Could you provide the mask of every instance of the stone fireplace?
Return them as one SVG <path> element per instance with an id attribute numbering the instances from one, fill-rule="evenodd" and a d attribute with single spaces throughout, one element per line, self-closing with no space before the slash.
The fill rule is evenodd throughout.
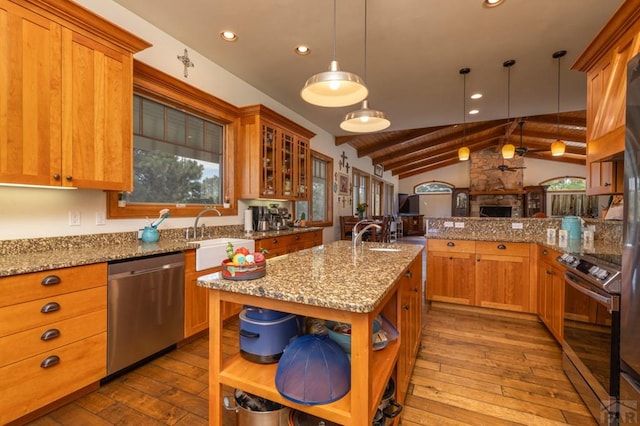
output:
<path id="1" fill-rule="evenodd" d="M 516 155 L 512 160 L 503 160 L 498 147 L 493 147 L 474 153 L 470 157 L 470 180 L 469 187 L 472 195 L 470 209 L 471 216 L 480 217 L 481 206 L 492 207 L 496 208 L 483 209 L 483 215 L 503 216 L 506 210 L 502 207 L 511 207 L 511 217 L 517 217 L 522 215 L 523 169 L 513 169 L 501 170 L 496 167 L 503 165 L 510 167 L 524 167 L 524 159 Z"/>

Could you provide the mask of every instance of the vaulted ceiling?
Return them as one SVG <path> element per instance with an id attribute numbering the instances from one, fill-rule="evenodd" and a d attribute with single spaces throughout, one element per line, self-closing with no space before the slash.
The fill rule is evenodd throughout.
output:
<path id="1" fill-rule="evenodd" d="M 470 148 L 472 157 L 477 151 L 492 147 L 499 149 L 503 144 L 510 143 L 517 147 L 527 147 L 526 157 L 579 164 L 585 164 L 586 154 L 586 111 L 581 111 L 503 119 L 480 122 L 376 133 L 363 135 L 336 137 L 336 145 L 348 144 L 356 150 L 359 157 L 367 156 L 371 158 L 374 164 L 381 164 L 385 169 L 402 178 L 430 171 L 459 162 L 457 150 L 464 145 Z M 558 137 L 565 142 L 566 150 L 564 156 L 552 157 L 549 147 Z"/>

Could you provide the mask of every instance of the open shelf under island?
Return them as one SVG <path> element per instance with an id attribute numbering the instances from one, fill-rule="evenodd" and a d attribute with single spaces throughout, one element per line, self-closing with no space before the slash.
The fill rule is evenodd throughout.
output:
<path id="1" fill-rule="evenodd" d="M 222 401 L 222 385 L 237 388 L 327 420 L 344 425 L 370 425 L 389 379 L 393 376 L 397 385 L 396 401 L 403 403 L 420 341 L 422 285 L 422 245 L 369 243 L 353 248 L 350 241 L 337 241 L 329 244 L 269 259 L 266 277 L 248 281 L 232 281 L 223 279 L 220 272 L 200 277 L 197 284 L 210 289 L 209 394 L 209 424 L 221 424 L 223 408 Z M 351 357 L 351 390 L 346 396 L 330 404 L 316 405 L 296 404 L 284 398 L 275 388 L 275 375 L 277 364 L 257 364 L 242 358 L 238 353 L 229 355 L 222 352 L 223 321 L 220 308 L 224 301 L 254 306 L 318 318 L 350 323 L 352 328 Z M 372 351 L 372 320 L 379 314 L 383 315 L 398 329 L 399 337 L 382 350 Z"/>

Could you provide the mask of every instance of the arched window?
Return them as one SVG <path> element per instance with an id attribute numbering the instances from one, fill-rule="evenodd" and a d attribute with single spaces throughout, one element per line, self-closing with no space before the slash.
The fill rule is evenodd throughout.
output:
<path id="1" fill-rule="evenodd" d="M 454 186 L 445 182 L 432 181 L 419 184 L 414 187 L 414 194 L 451 194 Z"/>
<path id="2" fill-rule="evenodd" d="M 586 179 L 581 177 L 568 176 L 566 177 L 559 177 L 550 179 L 540 183 L 540 185 L 547 187 L 547 192 L 559 192 L 563 191 L 574 192 L 581 192 L 586 191 Z"/>

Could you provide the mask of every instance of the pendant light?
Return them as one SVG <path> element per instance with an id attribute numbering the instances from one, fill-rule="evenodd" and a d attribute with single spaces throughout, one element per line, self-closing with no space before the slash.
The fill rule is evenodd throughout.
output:
<path id="1" fill-rule="evenodd" d="M 365 99 L 368 94 L 368 90 L 365 85 L 363 80 L 356 74 L 340 70 L 336 57 L 336 0 L 334 0 L 333 33 L 333 59 L 330 64 L 329 71 L 319 73 L 314 75 L 307 80 L 301 92 L 301 96 L 305 101 L 314 105 L 326 107 L 341 107 L 355 104 Z"/>
<path id="2" fill-rule="evenodd" d="M 515 60 L 508 60 L 503 63 L 503 65 L 508 71 L 507 97 L 507 123 L 510 118 L 510 73 L 511 67 L 515 64 Z M 512 143 L 508 143 L 503 146 L 501 151 L 503 159 L 512 159 L 515 154 L 515 147 Z"/>
<path id="3" fill-rule="evenodd" d="M 390 122 L 382 111 L 375 110 L 368 107 L 368 100 L 364 99 L 362 103 L 361 109 L 348 113 L 340 125 L 343 130 L 351 132 L 364 133 L 380 131 L 385 129 L 390 126 Z M 365 0 L 365 4 L 364 43 L 364 77 L 366 80 L 367 74 L 367 0 Z"/>
<path id="4" fill-rule="evenodd" d="M 557 140 L 551 144 L 551 150 L 552 156 L 562 156 L 565 152 L 566 146 L 564 142 L 560 139 L 560 59 L 568 53 L 564 50 L 553 52 L 552 58 L 557 59 L 558 66 L 557 73 Z"/>
<path id="5" fill-rule="evenodd" d="M 470 149 L 465 146 L 466 140 L 466 75 L 471 71 L 470 68 L 463 68 L 459 70 L 459 73 L 463 75 L 463 138 L 462 147 L 458 151 L 458 157 L 460 161 L 465 161 L 469 160 L 470 153 Z"/>

